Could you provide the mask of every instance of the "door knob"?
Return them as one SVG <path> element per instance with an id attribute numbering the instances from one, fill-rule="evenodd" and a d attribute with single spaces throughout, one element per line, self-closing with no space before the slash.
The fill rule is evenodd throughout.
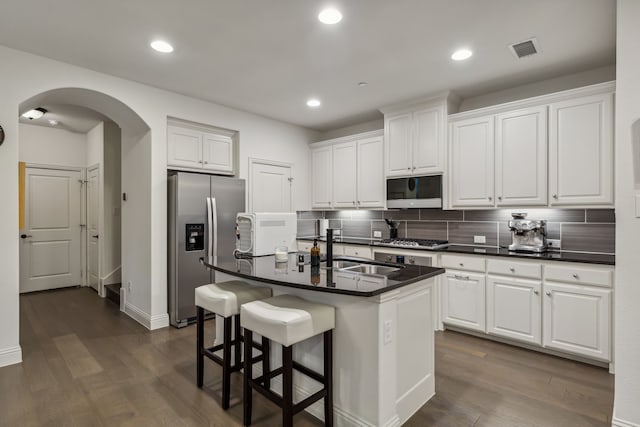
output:
<path id="1" fill-rule="evenodd" d="M 546 294 L 547 296 L 551 296 L 551 292 L 547 291 Z"/>
<path id="2" fill-rule="evenodd" d="M 23 239 L 34 237 L 32 235 L 24 234 L 23 233 L 20 237 Z"/>
<path id="3" fill-rule="evenodd" d="M 99 235 L 92 235 L 92 238 L 98 239 L 99 237 Z"/>

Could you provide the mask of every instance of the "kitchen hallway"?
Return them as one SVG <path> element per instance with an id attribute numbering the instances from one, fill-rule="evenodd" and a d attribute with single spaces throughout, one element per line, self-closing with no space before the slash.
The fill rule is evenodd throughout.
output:
<path id="1" fill-rule="evenodd" d="M 205 364 L 205 387 L 200 391 L 195 384 L 195 327 L 161 329 L 151 332 L 120 312 L 115 304 L 100 298 L 90 288 L 75 288 L 20 295 L 20 338 L 25 363 L 0 368 L 0 425 L 5 426 L 90 426 L 141 426 L 154 425 L 177 426 L 240 426 L 242 418 L 240 375 L 233 376 L 231 408 L 226 412 L 220 408 L 220 368 L 210 363 Z M 610 426 L 613 403 L 613 376 L 603 369 L 454 332 L 436 332 L 436 396 L 407 422 L 409 426 Z M 275 407 L 259 395 L 254 395 L 254 426 L 280 426 L 280 415 Z M 296 426 L 314 426 L 322 424 L 305 412 L 296 417 Z M 213 322 L 208 322 L 207 328 L 213 332 Z"/>

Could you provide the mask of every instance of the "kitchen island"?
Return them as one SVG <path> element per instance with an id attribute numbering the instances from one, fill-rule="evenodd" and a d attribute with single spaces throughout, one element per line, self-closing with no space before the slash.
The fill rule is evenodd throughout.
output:
<path id="1" fill-rule="evenodd" d="M 402 424 L 435 394 L 434 367 L 434 277 L 444 273 L 445 269 L 430 267 L 389 265 L 372 274 L 376 267 L 368 268 L 372 261 L 336 257 L 335 268 L 311 268 L 307 254 L 303 268 L 298 267 L 298 254 L 289 254 L 287 262 L 276 263 L 273 256 L 239 259 L 232 257 L 212 257 L 203 259 L 203 263 L 216 271 L 216 282 L 241 278 L 252 284 L 272 287 L 274 295 L 286 293 L 317 302 L 331 305 L 336 308 L 336 326 L 334 332 L 334 394 L 335 422 L 337 426 L 396 426 Z M 322 337 L 314 337 L 295 346 L 294 359 L 322 373 Z M 305 398 L 320 388 L 312 380 L 300 376 L 294 376 L 294 394 L 296 402 Z M 272 367 L 281 366 L 281 350 L 279 346 L 272 346 Z M 308 411 L 318 418 L 323 419 L 322 400 L 309 407 Z M 281 383 L 277 377 L 272 386 L 278 393 L 281 389 Z M 216 336 L 222 337 L 220 327 Z"/>

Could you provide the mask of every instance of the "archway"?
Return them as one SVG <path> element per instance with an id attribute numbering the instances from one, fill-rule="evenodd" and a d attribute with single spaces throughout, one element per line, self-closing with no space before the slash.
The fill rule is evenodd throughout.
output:
<path id="1" fill-rule="evenodd" d="M 120 129 L 122 150 L 120 154 L 122 191 L 130 196 L 122 202 L 120 235 L 122 267 L 121 274 L 123 284 L 129 284 L 129 292 L 133 282 L 136 286 L 135 293 L 130 293 L 132 304 L 124 311 L 144 325 L 146 319 L 141 319 L 139 313 L 150 312 L 151 286 L 149 279 L 151 275 L 150 254 L 151 250 L 150 235 L 150 199 L 151 177 L 150 171 L 151 159 L 149 155 L 151 140 L 151 127 L 131 108 L 121 101 L 107 94 L 90 89 L 66 87 L 45 91 L 27 99 L 19 104 L 19 114 L 40 105 L 53 104 L 67 104 L 86 108 L 97 112 L 113 121 Z"/>

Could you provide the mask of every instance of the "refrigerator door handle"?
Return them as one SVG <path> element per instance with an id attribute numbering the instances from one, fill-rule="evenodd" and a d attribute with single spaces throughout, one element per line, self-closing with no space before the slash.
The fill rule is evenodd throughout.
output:
<path id="1" fill-rule="evenodd" d="M 210 197 L 206 197 L 207 211 L 207 223 L 208 229 L 207 242 L 207 256 L 213 256 L 213 240 L 212 207 L 212 202 Z"/>
<path id="2" fill-rule="evenodd" d="M 217 212 L 217 207 L 216 198 L 210 198 L 211 207 L 212 215 L 211 214 L 213 226 L 213 235 L 212 256 L 217 256 L 217 243 L 218 239 Z"/>

